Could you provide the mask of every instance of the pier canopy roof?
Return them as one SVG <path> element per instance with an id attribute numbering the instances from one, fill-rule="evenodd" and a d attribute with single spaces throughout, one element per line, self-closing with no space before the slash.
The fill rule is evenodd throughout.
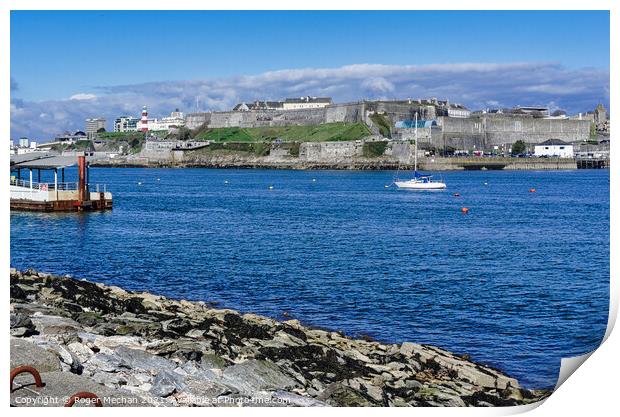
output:
<path id="1" fill-rule="evenodd" d="M 11 170 L 20 169 L 37 169 L 41 170 L 48 169 L 57 169 L 69 167 L 77 164 L 77 157 L 73 156 L 46 156 L 38 158 L 23 160 L 18 162 L 11 159 Z"/>

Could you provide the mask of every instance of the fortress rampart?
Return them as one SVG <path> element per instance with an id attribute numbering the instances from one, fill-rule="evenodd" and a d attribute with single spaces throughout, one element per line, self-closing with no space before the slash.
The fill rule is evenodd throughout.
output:
<path id="1" fill-rule="evenodd" d="M 579 142 L 590 138 L 590 120 L 552 119 L 536 118 L 529 116 L 518 117 L 512 116 L 484 115 L 460 118 L 437 116 L 433 106 L 420 106 L 416 103 L 388 102 L 356 102 L 358 103 L 336 104 L 321 108 L 293 110 L 265 110 L 235 111 L 188 114 L 186 124 L 188 128 L 194 129 L 204 125 L 211 128 L 238 127 L 246 128 L 297 125 L 313 125 L 338 122 L 363 122 L 373 127 L 368 115 L 374 112 L 384 113 L 393 124 L 398 121 L 413 119 L 415 112 L 419 109 L 422 117 L 428 120 L 437 120 L 437 126 L 422 132 L 418 132 L 421 145 L 424 141 L 430 146 L 439 147 L 451 147 L 457 149 L 487 149 L 495 146 L 510 145 L 519 139 L 532 145 L 550 139 L 559 139 L 569 142 Z"/>

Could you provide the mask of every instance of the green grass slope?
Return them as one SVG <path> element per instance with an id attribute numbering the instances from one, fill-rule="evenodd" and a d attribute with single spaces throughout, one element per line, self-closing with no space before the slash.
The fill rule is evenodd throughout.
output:
<path id="1" fill-rule="evenodd" d="M 286 142 L 296 141 L 300 142 L 343 141 L 359 140 L 371 134 L 366 124 L 360 123 L 328 123 L 319 125 L 301 126 L 268 127 L 252 128 L 240 128 L 236 127 L 226 128 L 215 128 L 203 130 L 196 135 L 195 139 L 200 140 L 207 140 L 217 142 L 270 142 L 279 139 Z"/>

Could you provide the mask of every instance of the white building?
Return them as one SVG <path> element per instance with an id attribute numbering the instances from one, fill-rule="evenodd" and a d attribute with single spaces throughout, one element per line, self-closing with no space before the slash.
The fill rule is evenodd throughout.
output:
<path id="1" fill-rule="evenodd" d="M 115 119 L 114 123 L 113 132 L 130 132 L 139 130 L 138 126 L 140 119 L 132 116 L 121 116 Z"/>
<path id="2" fill-rule="evenodd" d="M 462 105 L 460 104 L 449 104 L 447 110 L 448 117 L 459 118 L 469 118 L 471 114 L 471 111 Z"/>
<path id="3" fill-rule="evenodd" d="M 150 131 L 168 131 L 172 128 L 180 127 L 185 125 L 185 121 L 184 114 L 177 110 L 171 112 L 170 116 L 164 117 L 160 119 L 155 118 L 153 119 L 146 119 L 146 128 Z M 140 125 L 140 129 L 144 127 L 143 125 Z"/>
<path id="4" fill-rule="evenodd" d="M 569 158 L 573 158 L 574 154 L 573 145 L 567 143 L 561 140 L 557 139 L 551 139 L 546 141 L 539 144 L 535 145 L 534 152 L 535 156 L 540 157 L 552 157 Z"/>
<path id="5" fill-rule="evenodd" d="M 283 110 L 307 109 L 314 108 L 322 108 L 332 104 L 332 99 L 329 97 L 315 97 L 305 96 L 307 97 L 293 98 L 286 98 L 282 104 Z"/>
<path id="6" fill-rule="evenodd" d="M 23 137 L 19 139 L 19 147 L 22 148 L 28 148 L 29 146 L 29 139 L 24 137 Z"/>

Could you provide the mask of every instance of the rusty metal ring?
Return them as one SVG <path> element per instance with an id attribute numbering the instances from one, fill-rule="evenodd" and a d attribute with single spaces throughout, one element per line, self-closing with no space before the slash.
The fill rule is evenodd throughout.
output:
<path id="1" fill-rule="evenodd" d="M 13 393 L 13 386 L 14 378 L 18 375 L 22 373 L 30 373 L 34 378 L 36 387 L 41 387 L 45 386 L 41 379 L 39 372 L 35 368 L 31 366 L 20 366 L 10 371 L 10 388 Z"/>
<path id="2" fill-rule="evenodd" d="M 97 395 L 91 392 L 78 392 L 74 394 L 73 394 L 68 400 L 65 405 L 65 407 L 72 407 L 78 399 L 92 399 L 96 400 L 94 402 L 96 407 L 102 407 L 103 405 L 101 401 Z"/>

